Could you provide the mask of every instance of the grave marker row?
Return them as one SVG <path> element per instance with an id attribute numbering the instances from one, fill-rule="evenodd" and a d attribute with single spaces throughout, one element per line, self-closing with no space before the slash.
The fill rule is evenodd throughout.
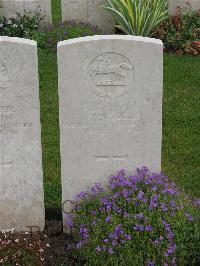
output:
<path id="1" fill-rule="evenodd" d="M 127 169 L 130 174 L 137 166 L 146 165 L 157 172 L 161 167 L 162 111 L 162 89 L 163 57 L 162 42 L 154 39 L 139 37 L 112 35 L 108 36 L 96 36 L 81 38 L 60 42 L 58 46 L 59 93 L 60 117 L 60 139 L 62 174 L 62 201 L 73 200 L 74 195 L 97 182 L 105 183 L 108 176 L 123 168 Z M 0 229 L 7 229 L 13 227 L 18 230 L 26 230 L 26 226 L 39 226 L 41 231 L 44 227 L 44 210 L 42 164 L 39 106 L 39 94 L 37 64 L 37 50 L 35 42 L 16 38 L 0 37 L 0 184 Z"/>
<path id="2" fill-rule="evenodd" d="M 1 0 L 2 9 L 1 7 L 0 10 L 0 16 L 4 16 L 7 18 L 15 17 L 16 16 L 16 12 L 22 14 L 24 14 L 24 10 L 26 10 L 26 12 L 40 13 L 42 17 L 43 15 L 45 20 L 45 21 L 49 23 L 52 23 L 51 6 L 51 0 Z"/>
<path id="3" fill-rule="evenodd" d="M 81 21 L 85 23 L 89 23 L 93 25 L 97 25 L 101 29 L 103 33 L 112 33 L 114 29 L 115 25 L 114 20 L 109 12 L 103 9 L 102 7 L 105 3 L 105 0 L 61 0 L 62 12 L 62 21 L 70 20 L 74 20 Z M 25 9 L 27 12 L 32 11 L 37 12 L 41 9 L 41 13 L 45 18 L 46 22 L 50 23 L 52 22 L 51 7 L 51 0 L 2 0 L 3 9 L 0 8 L 0 16 L 3 15 L 8 18 L 15 16 L 16 12 L 23 13 Z M 200 10 L 200 0 L 168 0 L 168 7 L 170 15 L 174 15 L 178 12 L 186 13 L 190 11 L 196 11 Z"/>

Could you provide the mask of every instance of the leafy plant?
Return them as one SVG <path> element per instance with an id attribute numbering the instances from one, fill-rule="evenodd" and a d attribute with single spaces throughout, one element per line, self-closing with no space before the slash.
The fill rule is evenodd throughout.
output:
<path id="1" fill-rule="evenodd" d="M 125 170 L 121 170 L 116 176 L 110 176 L 108 189 L 104 190 L 100 184 L 96 184 L 88 192 L 82 192 L 76 196 L 72 213 L 67 215 L 67 226 L 70 227 L 76 241 L 71 243 L 68 247 L 77 258 L 80 258 L 85 265 L 158 265 L 198 265 L 199 261 L 199 241 L 200 235 L 199 231 L 198 200 L 193 204 L 179 191 L 175 184 L 162 174 L 158 173 L 152 173 L 145 167 L 138 169 L 136 175 L 126 176 Z"/>
<path id="2" fill-rule="evenodd" d="M 200 54 L 200 12 L 192 12 L 187 14 L 174 16 L 170 18 L 161 24 L 158 28 L 154 30 L 153 35 L 154 37 L 162 39 L 167 50 L 173 50 L 180 54 L 183 53 L 191 54 L 196 55 Z"/>
<path id="3" fill-rule="evenodd" d="M 114 16 L 116 23 L 116 27 L 123 31 L 124 33 L 132 35 L 151 36 L 152 30 L 165 20 L 168 16 L 167 0 L 106 0 L 104 8 L 110 12 Z"/>
<path id="4" fill-rule="evenodd" d="M 83 37 L 101 33 L 100 32 L 98 28 L 87 23 L 82 22 L 78 23 L 75 21 L 64 21 L 66 22 L 55 23 L 57 24 L 49 25 L 48 27 L 38 31 L 34 31 L 27 37 L 37 41 L 39 47 L 48 51 L 56 51 L 58 42 L 61 41 L 79 37 Z"/>
<path id="5" fill-rule="evenodd" d="M 17 37 L 23 38 L 28 36 L 34 31 L 38 30 L 40 25 L 40 22 L 45 19 L 40 14 L 40 13 L 33 14 L 32 12 L 26 12 L 25 10 L 23 15 L 19 14 L 21 13 L 16 13 L 16 17 L 10 18 L 8 19 L 4 17 L 0 17 L 0 36 L 4 36 Z"/>

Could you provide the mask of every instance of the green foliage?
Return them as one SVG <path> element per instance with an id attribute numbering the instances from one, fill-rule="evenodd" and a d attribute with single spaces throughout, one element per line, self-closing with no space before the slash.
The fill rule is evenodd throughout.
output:
<path id="1" fill-rule="evenodd" d="M 175 16 L 174 16 L 170 18 L 166 21 L 161 24 L 154 32 L 153 35 L 154 37 L 162 39 L 165 45 L 165 48 L 169 50 L 174 50 L 179 53 L 185 53 L 197 55 L 200 54 L 200 13 L 194 12 L 183 15 Z"/>
<path id="2" fill-rule="evenodd" d="M 132 176 L 126 176 L 124 170 L 120 171 L 117 175 L 109 177 L 109 189 L 105 190 L 98 184 L 88 190 L 77 195 L 72 214 L 67 216 L 67 223 L 75 237 L 75 244 L 71 243 L 68 248 L 72 250 L 73 254 L 83 261 L 85 265 L 126 265 L 141 266 L 146 265 L 150 266 L 157 265 L 196 265 L 200 262 L 198 253 L 200 245 L 199 218 L 199 205 L 196 205 L 177 189 L 176 185 L 165 176 L 159 173 L 152 173 L 145 167 L 137 169 L 137 174 Z"/>
<path id="3" fill-rule="evenodd" d="M 123 31 L 124 33 L 132 35 L 151 36 L 152 30 L 156 27 L 168 17 L 167 0 L 106 0 L 105 9 L 109 11 L 114 16 L 116 23 L 116 27 Z"/>
<path id="4" fill-rule="evenodd" d="M 37 31 L 39 28 L 40 23 L 44 18 L 38 13 L 34 14 L 31 12 L 26 12 L 25 10 L 23 15 L 22 15 L 19 13 L 16 14 L 16 17 L 8 19 L 7 19 L 4 17 L 0 17 L 0 36 L 6 36 L 15 37 L 26 38 L 32 34 L 32 32 Z"/>
<path id="5" fill-rule="evenodd" d="M 48 26 L 42 30 L 38 31 L 33 31 L 28 37 L 38 42 L 38 47 L 39 47 L 48 51 L 56 51 L 58 42 L 61 41 L 79 37 L 83 37 L 98 34 L 100 33 L 99 29 L 90 25 L 86 23 L 82 23 L 82 22 L 78 23 L 74 21 L 64 21 L 66 22 L 62 22 Z"/>

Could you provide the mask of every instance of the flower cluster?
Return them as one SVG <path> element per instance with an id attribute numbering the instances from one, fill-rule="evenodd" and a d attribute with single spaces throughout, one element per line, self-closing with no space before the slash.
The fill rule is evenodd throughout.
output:
<path id="1" fill-rule="evenodd" d="M 67 225 L 71 224 L 71 231 L 77 240 L 76 244 L 70 244 L 70 248 L 80 257 L 87 258 L 88 263 L 105 259 L 112 264 L 123 262 L 130 264 L 133 261 L 138 262 L 134 265 L 176 265 L 191 256 L 187 252 L 188 245 L 192 244 L 185 241 L 191 241 L 191 232 L 197 230 L 195 226 L 196 220 L 194 216 L 196 215 L 187 200 L 183 198 L 181 193 L 174 182 L 164 175 L 160 173 L 151 173 L 147 167 L 137 168 L 135 175 L 127 176 L 125 170 L 121 170 L 117 175 L 109 177 L 107 189 L 103 189 L 101 185 L 97 184 L 86 192 L 82 192 L 75 196 L 75 200 L 76 204 L 70 216 L 70 220 L 67 221 Z M 179 237 L 184 231 L 184 236 Z"/>

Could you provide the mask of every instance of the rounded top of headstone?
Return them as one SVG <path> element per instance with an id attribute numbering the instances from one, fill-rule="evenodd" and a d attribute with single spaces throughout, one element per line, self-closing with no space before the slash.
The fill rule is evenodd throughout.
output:
<path id="1" fill-rule="evenodd" d="M 125 35 L 93 35 L 95 36 L 91 36 L 76 38 L 59 42 L 58 44 L 58 48 L 59 47 L 66 45 L 69 45 L 78 43 L 94 41 L 109 40 L 116 40 L 131 41 L 148 43 L 153 44 L 159 45 L 163 46 L 163 42 L 161 40 L 153 38 L 139 36 Z"/>
<path id="2" fill-rule="evenodd" d="M 36 46 L 37 46 L 37 42 L 32 40 L 21 38 L 16 37 L 0 36 L 0 42 L 8 42 L 12 43 L 25 44 Z"/>

